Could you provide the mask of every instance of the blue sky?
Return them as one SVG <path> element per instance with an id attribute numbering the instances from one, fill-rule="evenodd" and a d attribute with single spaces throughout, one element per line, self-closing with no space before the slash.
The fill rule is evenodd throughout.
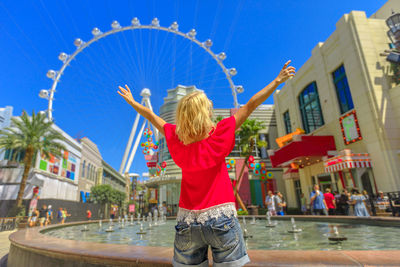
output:
<path id="1" fill-rule="evenodd" d="M 344 14 L 354 10 L 363 10 L 369 16 L 384 4 L 386 0 L 286 1 L 237 0 L 225 1 L 197 0 L 175 1 L 90 1 L 64 0 L 56 1 L 36 0 L 16 1 L 6 0 L 0 2 L 0 108 L 9 105 L 14 106 L 14 115 L 19 115 L 23 109 L 39 111 L 47 109 L 47 101 L 38 97 L 38 91 L 51 88 L 51 80 L 45 76 L 48 69 L 58 70 L 62 64 L 57 58 L 60 52 L 72 53 L 76 49 L 72 41 L 78 37 L 89 41 L 92 28 L 97 27 L 104 31 L 111 29 L 110 23 L 115 19 L 123 26 L 129 25 L 132 17 L 138 17 L 142 24 L 150 24 L 153 17 L 158 17 L 162 26 L 168 26 L 174 21 L 178 22 L 181 31 L 187 32 L 194 27 L 197 31 L 197 39 L 203 41 L 209 38 L 213 41 L 212 50 L 217 53 L 223 51 L 228 55 L 224 63 L 228 67 L 235 67 L 238 72 L 233 81 L 244 86 L 246 92 L 238 96 L 239 103 L 245 103 L 253 94 L 266 85 L 275 77 L 286 60 L 291 59 L 295 68 L 300 68 L 309 57 L 313 48 L 318 42 L 323 41 L 335 30 L 335 24 Z M 234 105 L 228 84 L 221 71 L 209 55 L 185 39 L 161 32 L 151 31 L 131 31 L 110 36 L 95 43 L 81 53 L 66 70 L 57 88 L 54 104 L 55 123 L 72 136 L 87 136 L 97 144 L 105 160 L 118 170 L 134 118 L 136 113 L 116 94 L 116 87 L 121 84 L 130 84 L 136 98 L 143 87 L 151 88 L 153 107 L 157 113 L 168 89 L 180 84 L 197 86 L 206 92 L 217 108 L 229 108 Z M 146 169 L 142 153 L 139 149 L 130 171 L 141 173 Z M 272 96 L 265 103 L 273 103 Z"/>

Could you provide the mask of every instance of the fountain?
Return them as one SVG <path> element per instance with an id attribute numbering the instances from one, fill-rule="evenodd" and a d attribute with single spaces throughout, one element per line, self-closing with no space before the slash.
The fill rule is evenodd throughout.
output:
<path id="1" fill-rule="evenodd" d="M 292 216 L 291 221 L 292 225 L 292 229 L 287 231 L 290 233 L 298 233 L 302 232 L 302 229 L 298 228 L 297 227 L 295 223 L 295 220 Z"/>
<path id="2" fill-rule="evenodd" d="M 88 230 L 87 225 L 84 225 L 84 228 L 80 230 L 83 231 L 89 231 L 89 228 Z"/>
<path id="3" fill-rule="evenodd" d="M 140 228 L 138 233 L 137 231 L 137 234 L 142 235 L 148 233 L 144 231 L 143 227 L 143 223 L 140 223 Z"/>
<path id="4" fill-rule="evenodd" d="M 249 235 L 246 225 L 246 221 L 244 215 L 243 218 L 243 236 L 245 239 L 250 238 L 254 237 L 251 235 Z"/>
<path id="5" fill-rule="evenodd" d="M 99 220 L 99 228 L 103 227 L 102 226 L 102 220 Z"/>
<path id="6" fill-rule="evenodd" d="M 123 229 L 124 227 L 124 218 L 122 218 L 121 222 L 119 224 L 119 229 Z"/>
<path id="7" fill-rule="evenodd" d="M 275 227 L 276 225 L 276 224 L 271 222 L 271 216 L 269 212 L 266 213 L 267 218 L 267 222 L 266 227 Z"/>
<path id="8" fill-rule="evenodd" d="M 252 216 L 252 222 L 251 220 L 250 224 L 256 224 L 256 220 L 255 216 Z"/>
<path id="9" fill-rule="evenodd" d="M 130 225 L 133 226 L 134 224 L 134 217 L 132 214 L 130 217 L 131 221 L 130 219 Z"/>
<path id="10" fill-rule="evenodd" d="M 343 236 L 342 236 L 339 234 L 337 226 L 334 226 L 333 229 L 333 236 L 332 234 L 327 238 L 331 241 L 334 241 L 339 242 L 347 240 L 347 237 Z"/>

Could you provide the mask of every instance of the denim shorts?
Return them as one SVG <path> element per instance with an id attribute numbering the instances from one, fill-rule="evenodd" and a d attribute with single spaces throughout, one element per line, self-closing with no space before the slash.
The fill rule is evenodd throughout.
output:
<path id="1" fill-rule="evenodd" d="M 210 219 L 203 224 L 196 222 L 189 224 L 183 222 L 179 222 L 175 225 L 176 230 L 174 246 L 174 251 L 173 266 L 177 267 L 184 266 L 191 266 L 208 267 L 208 246 L 211 246 L 213 261 L 213 266 L 220 267 L 224 266 L 228 267 L 242 266 L 251 261 L 247 254 L 242 231 L 238 220 L 235 216 L 229 217 L 225 215 L 216 219 L 214 218 Z"/>

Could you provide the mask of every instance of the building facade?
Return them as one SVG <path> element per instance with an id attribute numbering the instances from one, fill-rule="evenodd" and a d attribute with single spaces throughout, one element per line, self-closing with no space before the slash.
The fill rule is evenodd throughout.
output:
<path id="1" fill-rule="evenodd" d="M 298 71 L 295 77 L 287 82 L 283 88 L 275 92 L 274 98 L 279 136 L 288 140 L 282 148 L 269 151 L 273 167 L 284 167 L 288 175 L 284 181 L 290 206 L 299 206 L 299 197 L 302 192 L 308 198 L 314 184 L 319 184 L 323 189 L 328 188 L 340 191 L 344 188 L 356 187 L 372 194 L 380 190 L 388 192 L 400 189 L 400 89 L 392 81 L 390 64 L 379 54 L 391 47 L 387 34 L 388 29 L 384 18 L 376 18 L 375 14 L 369 19 L 363 11 L 352 11 L 341 18 L 336 25 L 336 29 L 324 43 L 319 43 L 312 51 L 312 55 Z M 297 133 L 289 135 L 297 129 Z"/>
<path id="2" fill-rule="evenodd" d="M 79 201 L 86 202 L 89 198 L 90 192 L 92 187 L 100 183 L 102 176 L 103 169 L 102 162 L 102 157 L 98 148 L 96 144 L 92 142 L 89 138 L 85 137 L 79 140 L 82 146 L 82 151 L 80 171 L 80 178 L 78 183 L 79 197 Z"/>
<path id="3" fill-rule="evenodd" d="M 81 145 L 53 123 L 53 129 L 62 134 L 65 139 L 62 143 L 66 147 L 66 151 L 61 151 L 61 157 L 51 156 L 50 158 L 46 158 L 38 152 L 35 157 L 34 165 L 29 174 L 23 198 L 31 199 L 34 187 L 39 186 L 40 190 L 40 197 L 43 199 L 54 199 L 71 200 L 76 201 L 78 194 L 79 171 L 81 154 Z M 16 199 L 18 193 L 23 171 L 23 153 L 18 153 L 16 157 L 14 151 L 7 150 L 0 169 L 0 199 L 5 200 Z"/>
<path id="4" fill-rule="evenodd" d="M 3 129 L 10 126 L 12 114 L 13 112 L 13 107 L 11 106 L 7 106 L 3 108 L 0 108 L 0 129 Z M 4 149 L 0 149 L 0 160 L 3 160 L 5 155 L 5 151 Z"/>
<path id="5" fill-rule="evenodd" d="M 92 186 L 99 184 L 109 184 L 115 189 L 125 192 L 126 181 L 124 177 L 103 160 L 97 145 L 87 138 L 83 138 L 78 142 L 56 125 L 53 123 L 53 129 L 62 134 L 65 139 L 63 143 L 67 150 L 61 152 L 61 157 L 52 156 L 48 159 L 38 152 L 35 156 L 34 164 L 29 174 L 23 198 L 28 199 L 32 198 L 33 188 L 37 186 L 40 188 L 40 199 L 55 199 L 77 201 L 87 201 Z M 16 199 L 22 177 L 24 167 L 23 164 L 24 152 L 17 153 L 12 150 L 5 150 L 0 160 L 0 200 L 9 200 Z M 12 117 L 12 107 L 8 107 L 0 109 L 0 129 L 10 126 L 10 122 Z"/>
<path id="6" fill-rule="evenodd" d="M 117 190 L 122 192 L 126 192 L 126 188 L 127 182 L 125 177 L 113 168 L 106 162 L 102 159 L 102 167 L 99 171 L 101 174 L 101 179 L 99 180 L 99 184 L 107 184 L 111 186 L 113 188 Z"/>

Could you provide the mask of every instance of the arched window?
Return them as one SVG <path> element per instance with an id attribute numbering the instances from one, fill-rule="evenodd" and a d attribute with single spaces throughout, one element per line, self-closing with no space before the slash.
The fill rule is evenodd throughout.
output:
<path id="1" fill-rule="evenodd" d="M 300 93 L 299 97 L 299 102 L 300 110 L 302 118 L 303 126 L 306 133 L 309 133 L 322 126 L 324 122 L 322 113 L 318 94 L 316 81 L 314 81 L 304 88 L 304 90 Z"/>

